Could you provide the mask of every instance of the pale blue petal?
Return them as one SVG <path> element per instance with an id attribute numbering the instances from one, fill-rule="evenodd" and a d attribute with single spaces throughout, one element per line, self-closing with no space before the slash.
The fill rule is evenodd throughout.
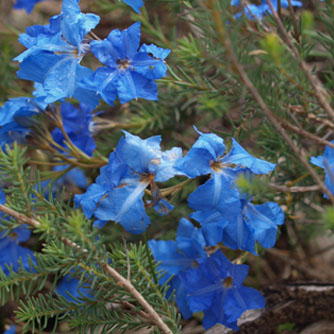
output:
<path id="1" fill-rule="evenodd" d="M 249 169 L 252 173 L 257 174 L 267 174 L 275 168 L 276 164 L 271 163 L 261 159 L 255 158 L 239 145 L 233 137 L 232 139 L 233 143 L 233 147 L 229 153 L 229 154 L 220 159 L 220 162 L 228 164 L 231 163 L 236 165 L 240 165 Z"/>
<path id="2" fill-rule="evenodd" d="M 144 4 L 143 0 L 123 0 L 123 2 L 124 2 L 128 5 L 135 11 L 138 13 L 140 13 L 140 9 Z"/>

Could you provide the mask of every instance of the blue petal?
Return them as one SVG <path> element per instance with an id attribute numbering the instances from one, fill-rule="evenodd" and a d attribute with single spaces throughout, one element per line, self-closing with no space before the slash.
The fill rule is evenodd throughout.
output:
<path id="1" fill-rule="evenodd" d="M 249 309 L 260 309 L 265 307 L 265 300 L 261 293 L 255 289 L 243 286 L 238 286 L 230 289 L 230 295 L 226 298 L 225 309 L 225 313 L 227 317 L 228 321 L 232 322 L 237 320 L 241 316 L 243 312 Z"/>
<path id="2" fill-rule="evenodd" d="M 204 250 L 206 243 L 203 236 L 201 229 L 195 227 L 188 219 L 182 218 L 179 223 L 177 231 L 177 235 L 176 240 L 177 246 L 180 251 L 190 258 L 198 259 L 197 258 L 207 257 L 206 253 Z"/>
<path id="3" fill-rule="evenodd" d="M 273 247 L 276 241 L 277 229 L 277 225 L 280 225 L 284 223 L 284 214 L 282 210 L 278 204 L 273 202 L 268 202 L 261 205 L 254 205 L 250 203 L 246 205 L 244 213 L 247 218 L 247 224 L 251 226 L 254 231 L 254 236 L 257 241 L 265 248 L 269 248 Z"/>
<path id="4" fill-rule="evenodd" d="M 199 132 L 195 127 L 195 129 L 200 135 L 199 139 L 197 140 L 188 153 L 184 158 L 177 162 L 177 168 L 188 176 L 192 178 L 197 176 L 209 174 L 213 172 L 211 168 L 211 164 L 216 161 L 217 157 L 223 154 L 225 150 L 224 140 L 214 134 L 206 134 Z"/>
<path id="5" fill-rule="evenodd" d="M 182 149 L 178 147 L 171 148 L 173 149 L 162 152 L 161 158 L 151 161 L 149 167 L 150 172 L 155 174 L 154 180 L 157 182 L 165 182 L 176 175 L 185 175 L 181 171 L 177 170 L 176 167 L 177 161 L 182 158 Z"/>
<path id="6" fill-rule="evenodd" d="M 155 260 L 160 263 L 158 268 L 162 271 L 167 273 L 158 281 L 161 285 L 165 283 L 172 275 L 176 275 L 185 269 L 191 267 L 194 263 L 194 258 L 189 258 L 184 254 L 178 250 L 176 242 L 171 240 L 166 241 L 162 240 L 159 241 L 155 240 L 149 240 L 148 244 Z"/>
<path id="7" fill-rule="evenodd" d="M 74 197 L 74 201 L 77 206 L 80 204 L 86 217 L 87 218 L 91 218 L 94 213 L 95 210 L 98 203 L 101 199 L 106 193 L 107 191 L 101 186 L 97 184 L 93 183 L 88 187 L 87 191 L 83 194 L 76 194 Z"/>
<path id="8" fill-rule="evenodd" d="M 229 163 L 240 165 L 249 169 L 252 173 L 257 174 L 267 174 L 275 168 L 276 164 L 271 163 L 261 159 L 255 158 L 239 145 L 233 137 L 232 139 L 233 143 L 233 147 L 229 153 L 229 154 L 222 158 L 220 162 L 228 164 Z"/>
<path id="9" fill-rule="evenodd" d="M 85 14 L 81 13 L 79 5 L 77 0 L 64 0 L 63 3 L 62 10 L 63 16 L 61 22 L 61 29 L 63 34 L 67 41 L 68 41 L 73 45 L 80 48 L 80 44 L 86 34 L 94 28 L 100 22 L 100 17 L 94 14 Z"/>
<path id="10" fill-rule="evenodd" d="M 91 77 L 85 77 L 79 85 L 80 87 L 89 89 L 95 91 L 101 95 L 105 102 L 112 106 L 117 96 L 117 88 L 116 84 L 119 77 L 119 71 L 106 67 L 102 68 L 98 68 Z"/>
<path id="11" fill-rule="evenodd" d="M 130 70 L 124 70 L 121 74 L 117 83 L 117 90 L 119 98 L 121 104 L 128 102 L 133 99 L 142 98 L 148 100 L 158 100 L 157 84 L 152 80 L 146 78 L 140 74 L 134 71 Z"/>
<path id="12" fill-rule="evenodd" d="M 223 238 L 223 232 L 225 227 L 227 226 L 228 222 L 224 216 L 219 211 L 215 210 L 216 211 L 197 211 L 191 214 L 190 217 L 198 221 L 202 226 L 202 231 L 205 241 L 208 246 L 214 246 L 221 242 Z"/>
<path id="13" fill-rule="evenodd" d="M 107 38 L 101 41 L 92 41 L 90 44 L 91 50 L 96 57 L 104 64 L 114 68 L 118 66 L 118 60 L 130 60 L 134 57 L 137 52 L 139 46 L 140 40 L 140 21 L 131 26 L 127 29 L 120 31 L 117 29 L 111 31 Z"/>
<path id="14" fill-rule="evenodd" d="M 168 298 L 168 296 L 174 289 L 175 300 L 183 319 L 190 319 L 192 315 L 192 311 L 189 308 L 187 301 L 187 294 L 184 285 L 178 276 L 174 276 L 169 283 L 170 287 L 166 297 Z"/>
<path id="15" fill-rule="evenodd" d="M 223 241 L 222 239 L 223 244 L 232 249 L 239 249 L 251 252 L 252 254 L 256 255 L 255 246 L 255 240 L 254 231 L 251 226 L 247 224 L 242 213 L 241 213 L 235 217 L 232 216 L 228 217 L 229 222 L 224 230 L 223 237 Z"/>
<path id="16" fill-rule="evenodd" d="M 143 52 L 148 54 L 152 54 L 154 58 L 163 60 L 168 56 L 171 51 L 171 50 L 158 47 L 157 46 L 153 44 L 147 45 L 148 44 L 144 44 L 140 47 L 139 52 Z"/>
<path id="17" fill-rule="evenodd" d="M 146 53 L 142 52 L 138 52 L 131 61 L 131 66 L 133 66 L 138 73 L 149 79 L 159 79 L 165 76 L 167 71 L 167 67 L 163 61 L 159 59 L 155 59 L 150 56 Z"/>
<path id="18" fill-rule="evenodd" d="M 234 213 L 235 212 L 239 212 L 240 205 L 239 202 L 239 193 L 230 181 L 225 178 L 223 174 L 214 173 L 210 179 L 203 185 L 199 186 L 194 192 L 189 195 L 188 202 L 189 206 L 194 210 L 199 211 L 211 211 L 218 210 L 222 211 L 228 209 L 230 213 L 232 209 Z"/>
<path id="19" fill-rule="evenodd" d="M 132 9 L 138 13 L 140 13 L 140 9 L 144 4 L 143 0 L 124 0 L 122 1 L 129 5 Z"/>
<path id="20" fill-rule="evenodd" d="M 128 168 L 124 161 L 120 157 L 117 153 L 117 149 L 116 147 L 116 151 L 111 153 L 109 156 L 108 165 L 101 168 L 100 171 L 100 175 L 97 177 L 96 182 L 98 184 L 108 191 L 110 191 L 115 187 L 119 185 L 122 178 L 127 174 Z M 117 147 L 118 147 L 123 140 L 121 139 Z"/>
<path id="21" fill-rule="evenodd" d="M 43 1 L 44 0 L 17 0 L 14 6 L 15 9 L 25 9 L 27 13 L 31 13 L 36 3 Z"/>
<path id="22" fill-rule="evenodd" d="M 143 199 L 144 191 L 148 184 L 144 182 L 138 182 L 138 179 L 132 186 L 125 183 L 116 188 L 110 192 L 108 194 L 106 198 L 102 200 L 99 206 L 95 212 L 95 217 L 104 221 L 112 220 L 120 223 L 124 227 L 127 232 L 135 234 L 140 234 L 144 232 L 150 223 L 149 218 L 146 214 Z"/>
<path id="23" fill-rule="evenodd" d="M 123 131 L 125 135 L 125 139 L 119 142 L 117 146 L 116 151 L 121 160 L 125 162 L 133 171 L 140 174 L 149 172 L 149 167 L 152 163 L 153 160 L 158 159 L 157 163 L 160 163 L 161 151 L 160 145 L 161 141 L 161 136 L 155 136 L 145 139 L 141 139 L 140 137 L 133 135 L 127 131 Z"/>

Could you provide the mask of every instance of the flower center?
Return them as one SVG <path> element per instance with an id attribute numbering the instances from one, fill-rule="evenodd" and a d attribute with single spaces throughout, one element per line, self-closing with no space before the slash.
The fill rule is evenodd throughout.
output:
<path id="1" fill-rule="evenodd" d="M 117 62 L 118 66 L 119 69 L 122 70 L 126 70 L 130 65 L 130 61 L 126 59 L 124 60 L 119 59 Z"/>
<path id="2" fill-rule="evenodd" d="M 225 280 L 224 278 L 223 284 L 224 288 L 228 288 L 232 287 L 233 282 L 233 278 L 229 276 L 229 278 L 228 276 Z"/>
<path id="3" fill-rule="evenodd" d="M 223 165 L 221 162 L 217 161 L 212 161 L 210 164 L 211 169 L 215 172 L 220 173 L 222 171 Z"/>

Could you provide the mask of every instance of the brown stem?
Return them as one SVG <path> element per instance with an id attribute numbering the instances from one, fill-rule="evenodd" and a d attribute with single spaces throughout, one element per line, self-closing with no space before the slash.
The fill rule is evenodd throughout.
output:
<path id="1" fill-rule="evenodd" d="M 282 120 L 281 122 L 283 127 L 301 135 L 307 137 L 320 144 L 328 146 L 332 148 L 334 148 L 334 144 L 329 141 L 328 141 L 301 128 L 293 125 L 291 124 L 287 121 Z"/>
<path id="2" fill-rule="evenodd" d="M 277 185 L 273 183 L 269 183 L 269 187 L 279 192 L 292 192 L 290 193 L 304 192 L 319 191 L 320 189 L 319 185 L 305 186 L 296 186 L 292 187 Z"/>

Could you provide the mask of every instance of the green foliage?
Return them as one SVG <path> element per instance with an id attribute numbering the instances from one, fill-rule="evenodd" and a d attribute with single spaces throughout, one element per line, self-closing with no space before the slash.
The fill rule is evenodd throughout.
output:
<path id="1" fill-rule="evenodd" d="M 0 298 L 2 305 L 9 300 L 20 300 L 20 307 L 17 312 L 17 319 L 25 323 L 25 330 L 41 330 L 47 326 L 49 319 L 53 319 L 56 330 L 58 320 L 65 319 L 71 328 L 81 333 L 98 330 L 104 333 L 118 330 L 123 333 L 145 327 L 152 327 L 152 323 L 134 297 L 104 270 L 109 262 L 124 277 L 128 277 L 136 289 L 141 292 L 146 301 L 163 317 L 174 333 L 179 333 L 179 317 L 174 306 L 165 299 L 166 286 L 162 287 L 153 280 L 151 272 L 157 270 L 156 264 L 152 269 L 152 264 L 147 255 L 145 245 L 141 244 L 122 245 L 118 243 L 106 244 L 102 238 L 97 238 L 97 229 L 86 219 L 81 211 L 72 208 L 59 196 L 56 201 L 50 189 L 49 198 L 44 198 L 44 190 L 39 186 L 38 173 L 32 179 L 31 168 L 22 167 L 28 162 L 22 150 L 15 144 L 12 150 L 8 146 L 6 153 L 0 151 L 0 175 L 13 184 L 5 190 L 7 197 L 7 205 L 37 221 L 39 225 L 33 229 L 39 239 L 43 240 L 43 248 L 36 255 L 36 266 L 31 261 L 29 270 L 22 268 L 16 272 L 11 271 L 8 277 L 0 270 Z M 79 298 L 69 301 L 55 293 L 56 284 L 67 274 L 80 280 L 80 287 L 90 287 L 92 296 L 88 297 L 82 294 Z M 14 228 L 20 222 L 3 219 L 3 228 Z M 46 292 L 46 285 L 49 281 L 53 282 Z"/>

